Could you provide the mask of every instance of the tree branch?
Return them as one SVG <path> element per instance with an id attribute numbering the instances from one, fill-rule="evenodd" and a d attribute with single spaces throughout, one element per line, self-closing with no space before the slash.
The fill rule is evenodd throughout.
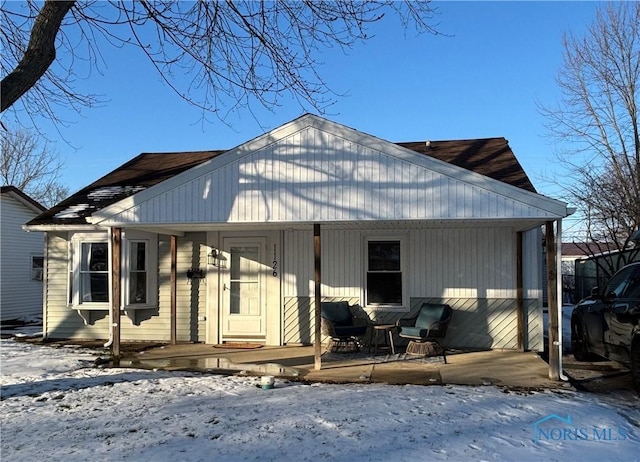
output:
<path id="1" fill-rule="evenodd" d="M 23 57 L 13 71 L 1 80 L 1 101 L 0 112 L 3 112 L 10 107 L 36 83 L 44 74 L 55 59 L 56 55 L 55 41 L 63 19 L 72 7 L 76 1 L 55 1 L 47 0 L 40 11 L 35 21 L 27 49 Z"/>

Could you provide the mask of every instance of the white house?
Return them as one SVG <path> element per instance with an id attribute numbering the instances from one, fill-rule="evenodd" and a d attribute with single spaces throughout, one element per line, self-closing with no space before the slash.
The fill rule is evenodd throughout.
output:
<path id="1" fill-rule="evenodd" d="M 114 325 L 122 339 L 220 343 L 241 340 L 276 345 L 312 343 L 314 330 L 315 265 L 321 263 L 320 288 L 322 300 L 347 300 L 369 319 L 391 321 L 410 314 L 424 301 L 447 301 L 455 310 L 444 345 L 457 347 L 543 350 L 541 254 L 541 225 L 560 222 L 568 213 L 566 204 L 537 194 L 504 138 L 401 143 L 389 142 L 314 115 L 307 114 L 230 150 L 185 153 L 141 154 L 30 222 L 27 228 L 46 232 L 45 306 L 44 335 L 50 338 L 108 338 Z M 320 255 L 313 254 L 315 239 L 321 242 Z"/>
<path id="2" fill-rule="evenodd" d="M 35 201 L 19 189 L 12 186 L 1 186 L 0 221 L 1 226 L 0 235 L 0 315 L 2 321 L 21 319 L 29 319 L 43 314 L 43 266 L 44 244 L 43 234 L 39 232 L 28 233 L 21 229 L 23 225 L 46 210 L 42 205 Z"/>

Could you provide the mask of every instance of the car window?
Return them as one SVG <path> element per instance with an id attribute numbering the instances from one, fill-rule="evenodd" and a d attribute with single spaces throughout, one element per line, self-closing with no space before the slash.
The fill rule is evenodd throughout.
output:
<path id="1" fill-rule="evenodd" d="M 629 285 L 629 278 L 635 267 L 628 267 L 623 269 L 614 275 L 607 285 L 604 294 L 607 295 L 613 292 L 617 298 L 621 296 L 625 291 Z"/>
<path id="2" fill-rule="evenodd" d="M 640 298 L 640 265 L 637 265 L 629 276 L 627 280 L 628 283 L 625 288 L 621 296 L 624 298 Z"/>

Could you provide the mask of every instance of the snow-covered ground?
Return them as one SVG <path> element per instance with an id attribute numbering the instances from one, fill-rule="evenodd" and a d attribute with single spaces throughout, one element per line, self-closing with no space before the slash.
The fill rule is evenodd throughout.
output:
<path id="1" fill-rule="evenodd" d="M 98 353 L 75 347 L 55 348 L 5 339 L 0 341 L 1 394 L 0 411 L 2 461 L 58 460 L 62 461 L 111 460 L 142 461 L 319 461 L 550 460 L 640 460 L 640 400 L 618 400 L 612 397 L 569 391 L 518 393 L 494 387 L 351 385 L 303 384 L 277 380 L 274 389 L 264 390 L 259 387 L 260 378 L 245 376 L 227 377 L 208 374 L 96 368 L 92 364 Z"/>

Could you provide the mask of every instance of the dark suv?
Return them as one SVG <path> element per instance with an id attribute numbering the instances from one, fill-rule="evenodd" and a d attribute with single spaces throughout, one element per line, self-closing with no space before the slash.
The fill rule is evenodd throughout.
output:
<path id="1" fill-rule="evenodd" d="M 573 310 L 571 320 L 571 337 L 573 354 L 577 361 L 590 361 L 596 355 L 621 363 L 631 368 L 632 378 L 635 389 L 640 393 L 640 261 L 621 268 L 610 280 L 603 291 L 594 288 L 591 296 L 579 302 Z"/>

